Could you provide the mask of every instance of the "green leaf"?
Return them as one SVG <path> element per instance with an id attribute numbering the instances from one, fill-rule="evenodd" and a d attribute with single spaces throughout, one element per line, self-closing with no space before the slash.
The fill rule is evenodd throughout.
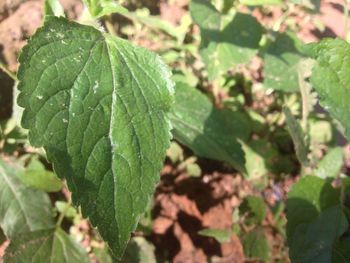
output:
<path id="1" fill-rule="evenodd" d="M 244 199 L 239 208 L 240 214 L 246 216 L 245 219 L 245 224 L 254 225 L 258 224 L 262 224 L 262 222 L 264 219 L 266 215 L 266 205 L 264 201 L 261 197 L 253 196 L 249 196 Z"/>
<path id="2" fill-rule="evenodd" d="M 215 239 L 220 243 L 222 243 L 229 242 L 232 234 L 230 230 L 220 229 L 212 229 L 209 228 L 201 230 L 197 233 L 200 235 L 208 237 L 211 237 Z"/>
<path id="3" fill-rule="evenodd" d="M 294 144 L 296 155 L 301 164 L 306 167 L 309 166 L 308 157 L 307 158 L 308 152 L 308 147 L 306 144 L 305 139 L 305 135 L 299 123 L 294 117 L 288 107 L 283 107 L 283 113 L 285 114 L 287 127 L 290 134 L 292 138 Z"/>
<path id="4" fill-rule="evenodd" d="M 337 241 L 333 247 L 332 263 L 349 263 L 350 261 L 350 241 L 345 239 L 343 240 L 341 239 Z"/>
<path id="5" fill-rule="evenodd" d="M 290 255 L 292 262 L 309 263 L 325 263 L 332 262 L 333 247 L 336 241 L 348 228 L 348 222 L 340 204 L 324 210 L 316 219 L 308 224 L 298 226 L 295 231 L 292 242 L 289 243 L 290 249 Z M 338 263 L 340 261 L 333 261 Z"/>
<path id="6" fill-rule="evenodd" d="M 127 248 L 124 256 L 122 262 L 125 263 L 156 263 L 156 258 L 154 253 L 155 247 L 143 237 L 134 237 L 130 242 Z"/>
<path id="7" fill-rule="evenodd" d="M 32 145 L 38 147 L 43 146 L 59 177 L 65 177 L 72 195 L 74 205 L 81 206 L 84 217 L 88 217 L 93 225 L 97 227 L 102 237 L 107 241 L 115 256 L 121 258 L 130 236 L 153 194 L 155 186 L 159 180 L 159 174 L 166 150 L 170 144 L 170 124 L 166 114 L 173 101 L 173 84 L 170 78 L 170 72 L 158 56 L 144 49 L 135 47 L 126 41 L 103 33 L 92 27 L 70 22 L 62 18 L 50 17 L 45 24 L 32 38 L 23 50 L 20 60 L 21 65 L 18 73 L 20 94 L 17 103 L 25 109 L 22 120 L 22 126 L 29 129 L 29 138 Z"/>
<path id="8" fill-rule="evenodd" d="M 240 0 L 240 4 L 241 3 L 245 5 L 250 5 L 254 6 L 263 5 L 279 5 L 283 3 L 283 1 L 281 0 Z"/>
<path id="9" fill-rule="evenodd" d="M 339 192 L 333 188 L 331 184 L 320 178 L 313 176 L 308 176 L 303 178 L 293 186 L 292 190 L 288 193 L 287 208 L 287 236 L 290 249 L 290 255 L 293 262 L 331 262 L 332 247 L 337 239 L 344 233 L 348 226 L 347 220 L 341 206 L 340 201 Z"/>
<path id="10" fill-rule="evenodd" d="M 61 229 L 53 230 L 45 230 L 37 231 L 21 235 L 13 239 L 6 251 L 4 262 L 7 263 L 27 263 L 30 258 L 30 262 L 38 263 L 42 262 L 59 263 L 63 263 L 67 262 L 74 263 L 86 263 L 90 262 L 88 257 L 86 251 Z"/>
<path id="11" fill-rule="evenodd" d="M 264 84 L 265 88 L 271 88 L 275 90 L 279 90 L 288 92 L 292 92 L 299 91 L 299 78 L 298 73 L 299 63 L 304 57 L 300 51 L 301 42 L 294 34 L 288 33 L 278 33 L 274 41 L 269 45 L 264 56 Z"/>
<path id="12" fill-rule="evenodd" d="M 330 112 L 331 116 L 339 121 L 345 129 L 345 135 L 349 141 L 350 139 L 350 125 L 348 121 L 350 117 L 349 104 L 350 89 L 349 91 L 350 75 L 350 45 L 345 40 L 337 39 L 324 39 L 318 43 L 305 46 L 305 51 L 312 57 L 317 60 L 312 72 L 311 82 L 318 94 L 320 99 L 320 103 L 326 110 Z"/>
<path id="13" fill-rule="evenodd" d="M 45 15 L 47 15 L 60 16 L 65 17 L 64 10 L 59 1 L 60 0 L 45 0 Z"/>
<path id="14" fill-rule="evenodd" d="M 321 212 L 330 207 L 338 205 L 340 201 L 337 190 L 333 188 L 331 184 L 322 179 L 315 176 L 305 176 L 296 183 L 294 184 L 292 188 L 288 194 L 287 205 L 287 217 L 288 221 L 287 228 L 287 236 L 292 237 L 292 235 L 298 225 L 305 224 L 309 223 L 318 217 Z"/>
<path id="15" fill-rule="evenodd" d="M 23 171 L 19 172 L 17 175 L 25 185 L 48 192 L 57 192 L 62 188 L 63 184 L 61 180 L 52 172 L 46 170 L 44 165 L 37 159 L 33 158 L 27 168 Z"/>
<path id="16" fill-rule="evenodd" d="M 113 263 L 113 261 L 110 255 L 107 247 L 101 247 L 103 248 L 98 247 L 94 247 L 93 249 L 93 253 L 95 256 L 98 262 L 105 263 Z"/>
<path id="17" fill-rule="evenodd" d="M 262 27 L 254 17 L 250 15 L 237 12 L 228 23 L 225 19 L 208 0 L 193 0 L 190 5 L 190 12 L 194 22 L 200 27 L 202 40 L 201 42 L 200 53 L 207 68 L 210 80 L 213 80 L 232 67 L 241 64 L 249 62 L 256 54 L 259 47 L 259 43 L 262 35 Z"/>
<path id="18" fill-rule="evenodd" d="M 93 17 L 97 18 L 114 13 L 126 14 L 129 11 L 123 7 L 113 0 L 83 0 L 83 1 L 88 8 L 90 13 Z"/>
<path id="19" fill-rule="evenodd" d="M 22 184 L 16 175 L 21 169 L 18 167 L 11 166 L 0 159 L 0 226 L 3 230 L 6 236 L 10 239 L 20 234 L 43 229 L 53 228 L 54 224 L 50 209 L 51 207 L 49 198 L 47 194 L 41 191 L 35 190 Z"/>
<path id="20" fill-rule="evenodd" d="M 266 262 L 269 262 L 270 256 L 270 247 L 265 234 L 262 228 L 256 228 L 243 236 L 242 241 L 244 252 L 246 257 L 250 259 L 257 259 L 262 260 Z"/>
<path id="21" fill-rule="evenodd" d="M 273 167 L 273 161 L 277 156 L 277 152 L 268 141 L 264 139 L 258 140 L 253 140 L 247 143 L 244 143 L 243 146 L 246 162 L 246 171 L 247 169 L 246 175 L 248 180 L 254 180 L 259 178 L 263 178 L 270 172 Z"/>
<path id="22" fill-rule="evenodd" d="M 335 178 L 339 173 L 343 165 L 343 151 L 341 147 L 337 147 L 335 148 L 330 150 L 324 158 L 318 163 L 318 167 L 315 171 L 315 175 L 319 176 L 319 177 L 324 179 L 327 178 Z"/>
<path id="23" fill-rule="evenodd" d="M 206 96 L 197 90 L 183 83 L 176 83 L 175 103 L 170 117 L 173 127 L 173 134 L 174 138 L 194 151 L 196 155 L 204 157 L 227 162 L 240 171 L 244 171 L 244 154 L 241 147 L 235 135 L 239 129 L 239 123 L 235 123 L 235 119 L 231 119 L 230 123 L 225 122 L 222 111 L 215 109 L 212 104 Z"/>

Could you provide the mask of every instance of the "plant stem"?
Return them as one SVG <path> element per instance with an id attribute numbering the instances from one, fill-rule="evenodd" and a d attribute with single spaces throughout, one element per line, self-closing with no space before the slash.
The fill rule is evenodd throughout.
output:
<path id="1" fill-rule="evenodd" d="M 348 33 L 348 28 L 349 12 L 348 5 L 350 2 L 350 0 L 344 0 L 344 37 L 346 40 Z"/>
<path id="2" fill-rule="evenodd" d="M 109 33 L 114 36 L 116 36 L 116 33 L 113 25 L 111 16 L 107 16 L 109 17 L 106 17 L 105 21 L 105 25 L 108 33 Z"/>
<path id="3" fill-rule="evenodd" d="M 65 216 L 71 206 L 72 202 L 71 198 L 70 197 L 64 209 L 61 214 L 60 214 L 58 219 L 56 223 L 56 228 L 59 228 L 60 227 Z"/>
<path id="4" fill-rule="evenodd" d="M 8 69 L 2 61 L 0 61 L 0 69 L 4 71 L 9 77 L 15 81 L 17 81 L 17 78 L 15 74 Z"/>
<path id="5" fill-rule="evenodd" d="M 301 72 L 300 72 L 301 70 L 298 71 L 299 86 L 301 94 L 302 100 L 302 127 L 305 133 L 307 134 L 308 130 L 308 125 L 309 107 L 307 87 L 306 86 Z"/>

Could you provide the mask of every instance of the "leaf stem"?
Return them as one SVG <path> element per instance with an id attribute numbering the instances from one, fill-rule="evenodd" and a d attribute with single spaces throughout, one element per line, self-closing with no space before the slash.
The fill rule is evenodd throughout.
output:
<path id="1" fill-rule="evenodd" d="M 58 219 L 56 223 L 56 228 L 59 228 L 60 227 L 65 216 L 72 204 L 72 201 L 70 197 L 64 209 L 61 214 L 60 214 Z"/>
<path id="2" fill-rule="evenodd" d="M 15 81 L 17 81 L 18 80 L 15 74 L 8 69 L 5 64 L 1 61 L 0 62 L 0 69 L 4 71 L 9 77 Z"/>

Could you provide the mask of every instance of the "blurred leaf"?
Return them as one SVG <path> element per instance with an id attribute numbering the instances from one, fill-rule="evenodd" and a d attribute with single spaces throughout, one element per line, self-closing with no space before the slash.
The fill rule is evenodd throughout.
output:
<path id="1" fill-rule="evenodd" d="M 36 158 L 33 158 L 25 170 L 21 171 L 17 175 L 25 185 L 30 186 L 34 188 L 48 192 L 56 192 L 60 191 L 63 185 L 62 181 L 52 172 L 46 170 L 44 165 Z"/>
<path id="2" fill-rule="evenodd" d="M 114 13 L 126 14 L 129 11 L 120 5 L 114 0 L 83 0 L 83 1 L 88 8 L 90 13 L 93 17 L 97 18 Z"/>
<path id="3" fill-rule="evenodd" d="M 200 52 L 203 60 L 206 65 L 210 80 L 214 80 L 233 66 L 249 62 L 256 54 L 259 47 L 259 43 L 262 35 L 262 27 L 254 17 L 250 15 L 237 12 L 231 20 L 227 23 L 225 19 L 208 0 L 192 0 L 190 6 L 190 11 L 193 21 L 200 27 L 202 42 L 201 40 Z"/>
<path id="4" fill-rule="evenodd" d="M 250 5 L 254 6 L 261 5 L 279 5 L 283 3 L 283 1 L 281 0 L 239 0 L 240 2 L 241 3 L 245 5 Z"/>
<path id="5" fill-rule="evenodd" d="M 339 174 L 341 169 L 343 165 L 343 151 L 341 147 L 337 147 L 333 149 L 332 149 L 328 152 L 326 156 L 324 156 L 322 160 L 318 163 L 318 167 L 315 171 L 315 175 L 319 177 L 324 179 L 329 178 L 334 178 Z"/>
<path id="6" fill-rule="evenodd" d="M 11 240 L 9 247 L 7 248 L 4 261 L 10 263 L 10 262 L 17 263 L 27 263 L 29 259 L 32 262 L 40 262 L 60 263 L 64 262 L 77 263 L 86 263 L 90 262 L 89 258 L 85 250 L 68 235 L 63 230 L 58 228 L 59 229 L 45 230 L 41 230 L 28 233 L 18 236 Z"/>
<path id="7" fill-rule="evenodd" d="M 231 237 L 231 231 L 226 229 L 212 229 L 209 228 L 201 230 L 197 233 L 200 235 L 208 237 L 211 237 L 215 239 L 220 243 L 225 243 L 230 241 Z"/>
<path id="8" fill-rule="evenodd" d="M 308 224 L 312 221 L 317 218 L 322 211 L 330 207 L 338 205 L 340 202 L 339 196 L 337 190 L 333 188 L 331 184 L 320 178 L 315 176 L 305 176 L 295 183 L 292 188 L 288 194 L 287 205 L 287 217 L 288 221 L 287 228 L 287 234 L 289 239 L 291 238 L 297 226 L 304 224 Z"/>
<path id="9" fill-rule="evenodd" d="M 56 201 L 55 204 L 55 206 L 58 212 L 61 213 L 65 213 L 65 217 L 72 219 L 73 219 L 78 215 L 77 211 L 72 205 L 67 202 L 63 201 Z"/>
<path id="10" fill-rule="evenodd" d="M 306 7 L 315 11 L 319 11 L 320 10 L 321 0 L 290 0 L 290 2 L 297 4 L 302 5 Z"/>
<path id="11" fill-rule="evenodd" d="M 183 150 L 179 144 L 175 142 L 172 142 L 170 146 L 167 151 L 167 155 L 173 163 L 174 163 L 178 162 L 183 161 L 184 157 Z"/>
<path id="12" fill-rule="evenodd" d="M 65 17 L 64 10 L 59 1 L 60 0 L 45 0 L 45 15 L 53 15 L 58 17 L 59 16 Z"/>
<path id="13" fill-rule="evenodd" d="M 244 223 L 248 225 L 251 225 L 262 224 L 263 221 L 266 215 L 266 205 L 264 201 L 261 197 L 253 196 L 249 196 L 245 198 L 244 199 L 239 208 L 239 209 L 241 216 L 246 215 Z"/>
<path id="14" fill-rule="evenodd" d="M 331 262 L 332 247 L 337 238 L 344 233 L 347 228 L 348 224 L 340 203 L 339 192 L 333 188 L 331 184 L 324 180 L 315 176 L 306 176 L 294 185 L 288 195 L 287 204 L 287 236 L 290 249 L 290 255 L 293 262 Z"/>
<path id="15" fill-rule="evenodd" d="M 325 263 L 332 262 L 339 263 L 339 261 L 332 260 L 332 255 L 337 250 L 334 246 L 337 240 L 348 228 L 348 221 L 342 209 L 341 205 L 336 205 L 325 210 L 314 220 L 310 224 L 300 225 L 295 229 L 292 242 L 289 242 L 290 250 L 290 255 L 292 262 L 319 263 L 323 262 Z"/>
<path id="16" fill-rule="evenodd" d="M 350 241 L 348 240 L 344 240 L 340 239 L 334 244 L 333 249 L 332 259 L 332 263 L 349 263 L 350 261 Z"/>
<path id="17" fill-rule="evenodd" d="M 17 178 L 16 174 L 21 171 L 21 168 L 7 164 L 2 160 L 0 158 L 0 226 L 3 230 L 6 236 L 10 239 L 14 238 L 20 234 L 38 230 L 53 228 L 54 224 L 51 212 L 51 206 L 49 198 L 47 194 L 41 191 L 35 190 L 22 184 L 20 180 Z"/>
<path id="18" fill-rule="evenodd" d="M 153 245 L 146 240 L 145 238 L 141 237 L 136 237 L 132 238 L 128 245 L 124 256 L 122 260 L 123 263 L 156 263 L 156 260 L 154 252 L 155 249 Z"/>
<path id="19" fill-rule="evenodd" d="M 196 155 L 204 157 L 227 162 L 240 171 L 244 171 L 244 154 L 240 144 L 237 140 L 236 135 L 241 128 L 239 123 L 234 119 L 227 123 L 224 120 L 222 111 L 215 109 L 207 97 L 199 91 L 183 83 L 177 83 L 175 95 L 175 103 L 170 117 L 173 127 L 172 131 L 174 138 L 194 151 Z"/>
<path id="20" fill-rule="evenodd" d="M 312 72 L 311 81 L 320 98 L 320 103 L 326 110 L 330 112 L 330 115 L 341 123 L 345 129 L 345 135 L 349 141 L 350 139 L 350 126 L 349 121 L 350 117 L 349 104 L 350 91 L 348 85 L 350 82 L 350 45 L 345 40 L 337 39 L 324 39 L 318 43 L 306 45 L 305 48 L 306 53 L 315 59 L 317 63 L 315 65 Z"/>
<path id="21" fill-rule="evenodd" d="M 278 33 L 274 41 L 269 45 L 265 54 L 264 55 L 264 84 L 265 88 L 271 88 L 275 90 L 279 90 L 288 92 L 292 92 L 299 91 L 299 81 L 298 70 L 300 61 L 304 58 L 300 51 L 301 42 L 294 34 L 290 33 Z"/>
<path id="22" fill-rule="evenodd" d="M 276 157 L 277 153 L 275 149 L 271 145 L 268 141 L 264 140 L 254 140 L 247 143 L 243 143 L 243 149 L 245 154 L 246 162 L 246 171 L 247 179 L 252 180 L 259 179 L 257 178 L 262 178 L 267 175 L 272 167 L 272 160 Z"/>
<path id="23" fill-rule="evenodd" d="M 93 250 L 93 254 L 94 254 L 96 258 L 99 263 L 113 263 L 112 257 L 110 255 L 107 247 L 99 248 L 101 247 L 94 247 Z"/>
<path id="24" fill-rule="evenodd" d="M 305 135 L 299 123 L 294 117 L 288 107 L 283 107 L 283 111 L 285 115 L 286 119 L 286 122 L 288 130 L 292 138 L 294 144 L 296 155 L 301 164 L 306 167 L 309 166 L 308 157 L 307 158 L 308 152 L 308 147 L 306 144 L 305 139 Z"/>
<path id="25" fill-rule="evenodd" d="M 333 128 L 331 122 L 326 120 L 319 120 L 312 118 L 310 118 L 308 124 L 309 122 L 309 135 L 311 143 L 312 144 L 318 145 L 322 144 L 326 144 L 330 143 L 333 139 Z"/>
<path id="26" fill-rule="evenodd" d="M 244 252 L 246 257 L 250 259 L 258 259 L 267 262 L 269 262 L 270 258 L 270 247 L 265 234 L 262 228 L 258 227 L 246 234 L 242 237 L 242 241 Z"/>

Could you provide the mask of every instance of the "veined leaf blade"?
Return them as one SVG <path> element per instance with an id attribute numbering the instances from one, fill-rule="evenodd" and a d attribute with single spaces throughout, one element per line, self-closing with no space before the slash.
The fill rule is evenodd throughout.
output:
<path id="1" fill-rule="evenodd" d="M 20 58 L 21 65 L 18 76 L 20 81 L 18 88 L 21 92 L 17 103 L 25 108 L 22 123 L 25 128 L 29 128 L 29 139 L 34 146 L 44 146 L 57 174 L 67 179 L 68 185 L 73 194 L 74 205 L 81 205 L 83 214 L 98 228 L 101 235 L 109 244 L 115 256 L 120 258 L 134 229 L 150 198 L 159 179 L 159 173 L 166 150 L 170 144 L 170 124 L 166 115 L 172 104 L 173 85 L 170 79 L 170 72 L 157 55 L 140 48 L 136 48 L 124 40 L 104 34 L 92 27 L 82 25 L 60 18 L 50 17 L 25 48 Z"/>

